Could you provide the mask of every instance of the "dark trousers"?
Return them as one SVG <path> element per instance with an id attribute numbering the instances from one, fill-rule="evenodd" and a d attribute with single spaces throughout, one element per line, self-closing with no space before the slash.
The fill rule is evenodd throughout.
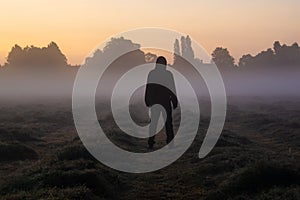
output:
<path id="1" fill-rule="evenodd" d="M 162 103 L 158 105 L 157 104 L 153 106 L 150 109 L 151 115 L 151 121 L 149 130 L 149 134 L 153 136 L 149 137 L 148 142 L 149 145 L 153 145 L 154 143 L 155 135 L 159 118 L 160 116 L 160 114 L 162 114 L 165 122 L 165 126 L 167 138 L 165 142 L 170 143 L 174 137 L 173 127 L 172 120 L 172 109 L 171 102 L 165 102 L 167 103 Z"/>

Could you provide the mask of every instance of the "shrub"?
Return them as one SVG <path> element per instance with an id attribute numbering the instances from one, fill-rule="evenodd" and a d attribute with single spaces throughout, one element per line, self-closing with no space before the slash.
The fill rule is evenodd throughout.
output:
<path id="1" fill-rule="evenodd" d="M 78 145 L 72 145 L 74 146 L 69 146 L 63 149 L 58 153 L 57 158 L 60 160 L 68 160 L 85 159 L 94 160 L 94 157 L 88 152 L 84 146 Z"/>

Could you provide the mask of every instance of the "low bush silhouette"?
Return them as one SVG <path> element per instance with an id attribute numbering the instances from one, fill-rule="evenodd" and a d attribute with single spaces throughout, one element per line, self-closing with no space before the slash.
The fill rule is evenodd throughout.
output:
<path id="1" fill-rule="evenodd" d="M 93 156 L 89 153 L 85 147 L 81 145 L 73 145 L 65 148 L 60 151 L 59 152 L 57 156 L 58 159 L 61 160 L 71 160 L 82 159 L 95 160 Z"/>

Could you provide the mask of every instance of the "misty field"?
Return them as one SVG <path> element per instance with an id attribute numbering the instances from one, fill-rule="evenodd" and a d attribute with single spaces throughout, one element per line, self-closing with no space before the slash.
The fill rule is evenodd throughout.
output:
<path id="1" fill-rule="evenodd" d="M 198 136 L 191 147 L 181 158 L 171 165 L 156 172 L 141 174 L 132 174 L 115 171 L 103 165 L 92 157 L 82 144 L 76 132 L 73 122 L 70 101 L 45 102 L 16 104 L 5 102 L 1 103 L 0 114 L 0 199 L 148 199 L 273 199 L 300 199 L 300 99 L 292 98 L 283 98 L 229 97 L 228 111 L 225 126 L 217 145 L 209 155 L 203 159 L 197 158 L 204 132 L 208 128 L 209 118 L 205 113 L 201 118 Z M 102 118 L 108 136 L 114 143 L 126 149 L 147 152 L 147 140 L 133 139 L 117 133 L 118 130 L 112 127 L 108 118 Z M 158 136 L 157 148 L 164 146 L 165 136 L 163 130 Z M 210 105 L 203 99 L 202 105 Z"/>

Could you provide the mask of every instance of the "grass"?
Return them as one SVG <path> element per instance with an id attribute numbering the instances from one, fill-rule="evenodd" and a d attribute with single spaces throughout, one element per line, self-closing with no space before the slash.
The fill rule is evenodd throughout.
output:
<path id="1" fill-rule="evenodd" d="M 4 196 L 10 196 L 7 194 L 11 194 L 17 196 L 27 195 L 31 193 L 37 195 L 47 195 L 52 189 L 59 190 L 59 194 L 62 194 L 67 188 L 70 193 L 70 197 L 72 189 L 80 195 L 84 195 L 93 196 L 99 198 L 105 198 L 114 199 L 116 198 L 115 191 L 120 190 L 121 186 L 120 182 L 117 177 L 98 169 L 92 164 L 85 161 L 78 162 L 77 160 L 71 163 L 70 162 L 66 163 L 62 162 L 54 163 L 53 167 L 45 164 L 42 169 L 38 168 L 32 170 L 31 172 L 17 176 L 7 181 L 0 186 L 0 193 Z M 41 194 L 42 188 L 45 191 Z"/>
<path id="2" fill-rule="evenodd" d="M 271 190 L 275 188 L 280 189 L 296 186 L 298 187 L 300 184 L 300 168 L 295 168 L 290 164 L 285 164 L 273 161 L 269 162 L 261 161 L 256 163 L 242 169 L 221 184 L 217 191 L 214 191 L 209 194 L 208 199 L 227 199 L 236 196 L 240 196 L 242 195 L 244 199 L 250 199 L 254 198 L 255 194 L 261 194 L 261 198 Z"/>
<path id="3" fill-rule="evenodd" d="M 290 104 L 287 110 L 285 106 L 275 109 L 274 105 L 258 105 L 245 109 L 238 106 L 229 106 L 227 118 L 223 132 L 216 146 L 205 159 L 199 159 L 197 155 L 204 135 L 209 123 L 209 117 L 205 115 L 200 123 L 199 134 L 187 152 L 170 166 L 155 172 L 143 174 L 131 174 L 115 171 L 103 165 L 93 158 L 82 144 L 75 131 L 69 105 L 34 105 L 2 107 L 0 115 L 0 162 L 0 199 L 97 199 L 230 199 L 257 199 L 261 200 L 278 199 L 299 199 L 300 187 L 299 149 L 297 145 L 300 141 L 299 134 L 300 109 L 297 102 Z M 103 120 L 108 137 L 116 144 L 126 149 L 138 152 L 147 151 L 147 142 L 121 134 L 105 116 Z M 164 137 L 157 137 L 157 142 L 164 145 Z M 291 153 L 287 150 L 291 146 Z"/>
<path id="4" fill-rule="evenodd" d="M 10 144 L 0 143 L 0 161 L 12 161 L 23 160 L 32 159 L 36 159 L 38 158 L 38 154 L 32 149 L 24 145 L 20 144 Z"/>
<path id="5" fill-rule="evenodd" d="M 95 200 L 100 199 L 98 200 L 105 199 L 99 197 L 92 193 L 90 189 L 83 185 L 79 186 L 73 187 L 69 188 L 69 187 L 61 189 L 56 187 L 50 188 L 44 188 L 39 190 L 31 191 L 18 191 L 15 193 L 11 192 L 13 193 L 7 194 L 2 196 L 2 199 L 18 200 L 21 199 L 31 200 L 42 199 L 54 200 L 69 199 L 78 199 Z"/>
<path id="6" fill-rule="evenodd" d="M 83 145 L 71 145 L 69 146 L 68 146 L 59 151 L 58 150 L 57 157 L 60 160 L 68 160 L 85 159 L 94 160 L 94 158 L 86 149 Z"/>

